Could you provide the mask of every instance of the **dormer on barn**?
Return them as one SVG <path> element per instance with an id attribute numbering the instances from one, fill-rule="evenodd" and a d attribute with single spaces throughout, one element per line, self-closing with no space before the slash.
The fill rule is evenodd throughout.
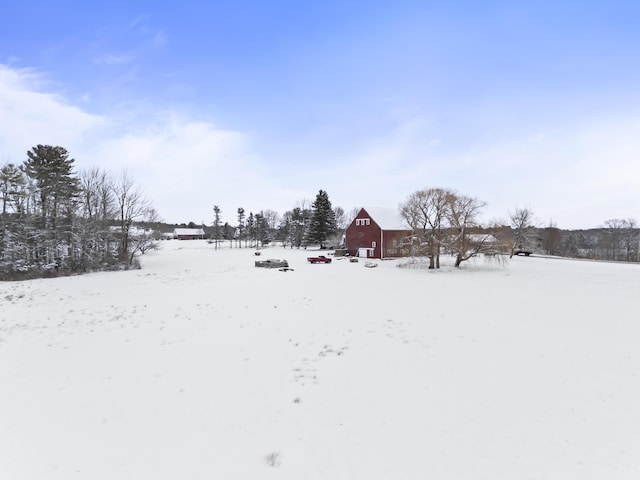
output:
<path id="1" fill-rule="evenodd" d="M 393 209 L 374 207 L 367 207 L 360 210 L 347 229 L 345 235 L 346 248 L 350 256 L 357 256 L 367 258 L 390 258 L 406 256 L 410 254 L 410 249 L 405 240 L 411 236 L 411 231 L 403 222 L 398 212 Z"/>

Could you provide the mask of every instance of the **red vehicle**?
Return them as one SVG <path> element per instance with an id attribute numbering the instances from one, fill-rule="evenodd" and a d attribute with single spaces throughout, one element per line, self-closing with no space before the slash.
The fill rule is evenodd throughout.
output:
<path id="1" fill-rule="evenodd" d="M 331 263 L 331 258 L 329 258 L 323 255 L 315 257 L 309 257 L 308 256 L 307 261 L 313 264 L 318 263 Z"/>

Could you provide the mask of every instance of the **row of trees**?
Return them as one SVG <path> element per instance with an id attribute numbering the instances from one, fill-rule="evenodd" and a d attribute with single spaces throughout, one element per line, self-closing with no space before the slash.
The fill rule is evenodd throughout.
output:
<path id="1" fill-rule="evenodd" d="M 522 230 L 519 245 L 534 251 L 556 256 L 613 261 L 636 262 L 640 261 L 640 231 L 634 219 L 611 219 L 604 222 L 601 227 L 585 230 L 561 230 L 551 221 L 547 227 L 539 227 L 533 224 Z"/>
<path id="2" fill-rule="evenodd" d="M 414 192 L 399 206 L 401 215 L 414 234 L 411 241 L 414 254 L 429 257 L 429 268 L 439 268 L 441 252 L 454 254 L 456 268 L 463 262 L 480 254 L 508 253 L 512 256 L 519 251 L 541 253 L 552 255 L 613 261 L 640 262 L 640 230 L 635 219 L 612 219 L 605 221 L 601 228 L 569 231 L 559 229 L 552 221 L 545 227 L 537 227 L 533 209 L 516 207 L 509 215 L 507 220 L 497 220 L 488 225 L 481 225 L 478 217 L 486 204 L 478 199 L 459 194 L 453 190 L 441 188 L 431 188 Z"/>
<path id="3" fill-rule="evenodd" d="M 20 166 L 8 162 L 0 168 L 0 199 L 2 207 L 0 222 L 0 279 L 25 278 L 53 274 L 65 274 L 133 265 L 135 254 L 154 247 L 151 231 L 138 226 L 142 223 L 158 222 L 157 215 L 150 202 L 141 192 L 129 174 L 124 172 L 117 176 L 96 168 L 78 173 L 74 171 L 74 160 L 66 149 L 60 146 L 38 145 L 27 152 L 27 158 Z"/>
<path id="4" fill-rule="evenodd" d="M 314 202 L 310 204 L 305 200 L 300 201 L 296 207 L 286 212 L 281 216 L 273 210 L 264 210 L 257 213 L 249 212 L 248 217 L 244 208 L 237 208 L 237 223 L 234 227 L 227 223 L 220 224 L 221 209 L 215 204 L 213 208 L 214 216 L 211 229 L 211 237 L 217 240 L 227 240 L 237 247 L 248 246 L 263 246 L 277 240 L 286 246 L 299 248 L 311 245 L 319 245 L 323 248 L 326 242 L 338 235 L 341 229 L 346 227 L 346 218 L 344 210 L 340 207 L 333 208 L 327 192 L 320 189 Z"/>
<path id="5" fill-rule="evenodd" d="M 614 219 L 606 221 L 603 228 L 584 231 L 562 231 L 551 222 L 547 227 L 537 227 L 532 208 L 516 208 L 508 214 L 508 218 L 485 224 L 480 224 L 480 215 L 486 204 L 482 201 L 445 188 L 430 188 L 414 192 L 399 207 L 401 217 L 413 232 L 409 241 L 414 255 L 428 257 L 430 268 L 439 268 L 442 253 L 454 255 L 456 266 L 480 254 L 508 254 L 512 256 L 519 251 L 542 253 L 553 255 L 623 261 L 640 261 L 639 253 L 640 231 L 632 219 Z M 243 208 L 238 209 L 238 226 L 220 225 L 220 208 L 214 205 L 214 219 L 211 236 L 218 239 L 226 239 L 239 246 L 262 246 L 274 241 L 298 248 L 313 245 L 324 247 L 327 240 L 339 245 L 344 230 L 357 213 L 357 208 L 348 214 L 340 207 L 332 208 L 327 192 L 321 189 L 312 204 L 304 200 L 281 216 L 276 212 L 268 210 L 246 216 Z"/>
<path id="6" fill-rule="evenodd" d="M 39 145 L 28 151 L 26 160 L 20 165 L 8 163 L 0 167 L 0 279 L 39 276 L 53 272 L 60 274 L 132 266 L 136 254 L 154 247 L 154 232 L 149 227 L 158 229 L 159 221 L 155 210 L 126 171 L 118 175 L 96 168 L 78 173 L 74 171 L 74 160 L 66 149 L 58 146 Z M 411 243 L 414 253 L 428 257 L 430 268 L 439 268 L 441 253 L 454 254 L 456 266 L 480 253 L 496 253 L 506 245 L 512 256 L 518 249 L 542 251 L 550 254 L 627 261 L 639 261 L 638 245 L 640 236 L 636 223 L 631 219 L 609 219 L 600 230 L 568 233 L 552 225 L 545 228 L 536 228 L 531 208 L 518 208 L 510 213 L 508 221 L 488 226 L 481 226 L 478 219 L 486 203 L 450 189 L 432 188 L 414 192 L 400 206 L 400 214 L 413 232 Z M 293 248 L 314 245 L 326 246 L 328 241 L 339 245 L 342 233 L 357 211 L 348 214 L 340 207 L 333 208 L 327 192 L 320 189 L 313 203 L 304 200 L 281 216 L 270 209 L 247 215 L 243 207 L 237 209 L 237 225 L 222 224 L 220 207 L 213 206 L 214 218 L 210 232 L 216 240 L 226 239 L 237 246 L 263 246 L 275 240 Z"/>

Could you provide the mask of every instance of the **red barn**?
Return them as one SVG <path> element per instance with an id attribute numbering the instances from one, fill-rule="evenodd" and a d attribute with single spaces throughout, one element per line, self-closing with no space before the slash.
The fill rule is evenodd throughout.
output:
<path id="1" fill-rule="evenodd" d="M 369 258 L 392 258 L 408 256 L 410 252 L 409 240 L 413 232 L 406 226 L 396 209 L 366 207 L 361 209 L 345 232 L 345 240 L 346 248 L 350 256 L 357 256 Z"/>

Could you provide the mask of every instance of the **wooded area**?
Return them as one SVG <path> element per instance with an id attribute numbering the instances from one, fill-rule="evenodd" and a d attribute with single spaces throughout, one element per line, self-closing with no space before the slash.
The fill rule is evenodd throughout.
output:
<path id="1" fill-rule="evenodd" d="M 134 181 L 126 171 L 117 176 L 96 168 L 78 173 L 74 171 L 74 160 L 65 148 L 57 146 L 38 145 L 27 152 L 27 159 L 20 165 L 8 163 L 0 167 L 0 196 L 2 203 L 0 231 L 0 279 L 21 279 L 109 269 L 128 268 L 134 265 L 134 255 L 153 247 L 152 231 L 144 228 L 144 222 L 153 222 L 157 216 L 150 203 L 136 186 Z"/>

